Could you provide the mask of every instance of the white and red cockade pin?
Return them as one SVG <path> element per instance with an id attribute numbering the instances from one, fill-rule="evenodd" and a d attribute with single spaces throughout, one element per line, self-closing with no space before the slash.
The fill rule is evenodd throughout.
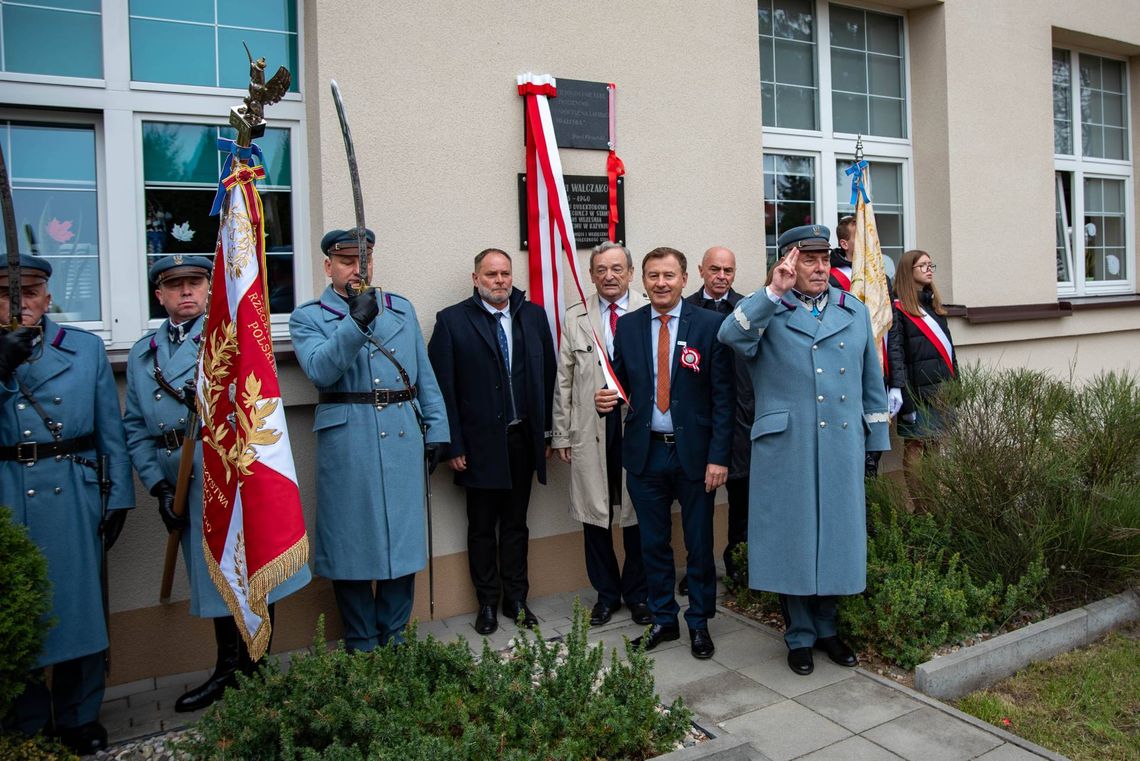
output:
<path id="1" fill-rule="evenodd" d="M 700 372 L 700 362 L 701 356 L 698 350 L 692 347 L 682 344 L 682 349 L 680 357 L 680 364 L 685 367 L 697 373 Z"/>

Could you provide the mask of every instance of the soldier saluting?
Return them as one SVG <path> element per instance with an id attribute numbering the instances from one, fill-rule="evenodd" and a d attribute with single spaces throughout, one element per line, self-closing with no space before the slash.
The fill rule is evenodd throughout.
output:
<path id="1" fill-rule="evenodd" d="M 45 259 L 21 253 L 18 257 L 20 305 L 15 310 L 9 295 L 9 261 L 0 261 L 0 322 L 9 323 L 15 311 L 22 327 L 0 334 L 0 503 L 11 508 L 15 522 L 23 525 L 46 557 L 51 586 L 53 625 L 24 691 L 16 700 L 12 712 L 12 727 L 27 734 L 53 730 L 68 747 L 83 755 L 106 747 L 107 733 L 97 720 L 105 685 L 104 652 L 109 645 L 100 582 L 103 543 L 110 547 L 121 529 L 126 509 L 133 506 L 133 490 L 115 382 L 101 338 L 82 330 L 61 326 L 46 316 L 52 302 L 48 286 L 53 266 Z M 53 665 L 51 688 L 44 683 L 42 668 Z"/>
<path id="2" fill-rule="evenodd" d="M 215 667 L 207 681 L 178 697 L 174 709 L 179 712 L 199 711 L 222 697 L 227 686 L 236 685 L 236 672 L 251 673 L 255 668 L 234 620 L 209 575 L 202 547 L 203 513 L 201 486 L 202 454 L 200 442 L 196 443 L 185 514 L 174 515 L 174 496 L 188 413 L 195 403 L 193 385 L 213 263 L 206 257 L 174 255 L 156 260 L 148 274 L 155 287 L 154 295 L 169 316 L 159 328 L 143 336 L 132 348 L 128 358 L 125 427 L 130 457 L 142 483 L 158 501 L 159 515 L 170 532 L 180 529 L 182 551 L 189 578 L 191 615 L 213 619 L 217 656 Z M 270 616 L 272 620 L 272 603 L 303 587 L 312 577 L 307 566 L 270 592 Z"/>

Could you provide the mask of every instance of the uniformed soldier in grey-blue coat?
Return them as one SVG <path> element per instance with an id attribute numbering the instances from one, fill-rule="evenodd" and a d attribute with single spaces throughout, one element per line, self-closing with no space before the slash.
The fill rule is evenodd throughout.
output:
<path id="1" fill-rule="evenodd" d="M 147 333 L 132 348 L 128 356 L 126 413 L 124 423 L 130 457 L 142 483 L 158 501 L 159 514 L 168 530 L 182 529 L 181 550 L 189 578 L 191 615 L 213 619 L 217 652 L 216 665 L 208 680 L 177 698 L 174 710 L 186 713 L 203 709 L 224 695 L 225 688 L 236 683 L 236 671 L 250 672 L 255 668 L 233 619 L 209 575 L 202 546 L 201 443 L 197 444 L 185 515 L 176 517 L 173 512 L 174 495 L 189 410 L 194 404 L 193 385 L 213 263 L 206 257 L 174 255 L 157 259 L 148 274 L 155 287 L 155 296 L 169 316 L 158 329 Z M 307 584 L 311 576 L 307 565 L 269 593 L 270 618 L 273 619 L 273 603 Z"/>
<path id="2" fill-rule="evenodd" d="M 358 248 L 354 231 L 332 230 L 321 240 L 325 271 L 331 282 L 319 298 L 300 305 L 290 317 L 290 331 L 299 365 L 319 391 L 314 423 L 318 447 L 315 571 L 331 580 L 344 627 L 346 649 L 360 651 L 401 642 L 412 608 L 415 574 L 428 563 L 425 548 L 424 471 L 425 455 L 433 469 L 450 436 L 445 407 L 412 303 L 400 296 L 385 291 L 382 313 L 375 289 L 356 296 Z M 374 244 L 374 233 L 367 231 L 368 246 Z"/>
<path id="3" fill-rule="evenodd" d="M 91 753 L 106 746 L 106 731 L 97 721 L 104 690 L 104 652 L 108 646 L 100 581 L 102 565 L 101 532 L 107 545 L 113 543 L 134 496 L 116 386 L 101 338 L 82 330 L 59 325 L 46 316 L 52 303 L 47 283 L 53 268 L 45 258 L 20 255 L 22 325 L 31 326 L 0 334 L 0 504 L 10 508 L 15 522 L 23 525 L 45 556 L 52 588 L 50 617 L 55 620 L 37 661 L 39 667 L 16 702 L 11 717 L 14 728 L 29 734 L 53 729 L 67 746 L 80 753 Z M 9 321 L 8 263 L 0 260 L 0 321 Z M 106 496 L 101 495 L 99 461 L 105 457 Z M 53 665 L 51 690 L 43 682 L 42 667 Z"/>
<path id="4" fill-rule="evenodd" d="M 780 593 L 787 626 L 788 663 L 796 674 L 809 675 L 814 668 L 812 648 L 819 648 L 839 665 L 856 666 L 856 656 L 836 634 L 836 596 L 862 593 L 866 583 L 866 533 L 864 479 L 865 452 L 890 449 L 886 392 L 867 308 L 850 294 L 829 286 L 829 231 L 823 226 L 807 225 L 784 232 L 777 243 L 785 257 L 773 271 L 770 285 L 742 299 L 720 328 L 719 340 L 732 347 L 747 365 L 754 385 L 755 419 L 751 429 L 752 449 L 748 543 L 749 587 Z"/>

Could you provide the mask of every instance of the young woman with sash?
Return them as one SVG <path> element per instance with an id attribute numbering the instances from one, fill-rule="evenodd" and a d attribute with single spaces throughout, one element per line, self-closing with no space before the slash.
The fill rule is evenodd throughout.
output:
<path id="1" fill-rule="evenodd" d="M 895 399 L 901 398 L 901 409 L 898 416 L 898 433 L 905 440 L 904 469 L 909 482 L 913 465 L 922 455 L 927 445 L 941 430 L 943 423 L 939 411 L 932 402 L 941 385 L 957 375 L 958 365 L 945 310 L 934 280 L 935 265 L 926 251 L 909 250 L 901 257 L 895 280 L 894 318 L 888 341 L 890 396 Z"/>

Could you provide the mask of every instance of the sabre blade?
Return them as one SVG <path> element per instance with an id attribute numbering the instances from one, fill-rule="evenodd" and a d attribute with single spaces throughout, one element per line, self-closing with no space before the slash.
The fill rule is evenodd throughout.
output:
<path id="1" fill-rule="evenodd" d="M 8 268 L 9 315 L 8 326 L 13 331 L 21 326 L 22 308 L 21 274 L 18 236 L 16 228 L 14 205 L 10 181 L 3 151 L 0 147 L 0 219 L 3 223 L 5 235 L 6 253 Z"/>
<path id="2" fill-rule="evenodd" d="M 344 141 L 353 197 L 356 224 L 355 235 L 357 240 L 359 260 L 358 269 L 359 289 L 361 293 L 368 287 L 369 279 L 368 274 L 371 255 L 368 250 L 363 199 L 358 166 L 352 138 L 339 85 L 335 79 L 329 81 Z M 380 300 L 381 308 L 384 303 Z"/>

